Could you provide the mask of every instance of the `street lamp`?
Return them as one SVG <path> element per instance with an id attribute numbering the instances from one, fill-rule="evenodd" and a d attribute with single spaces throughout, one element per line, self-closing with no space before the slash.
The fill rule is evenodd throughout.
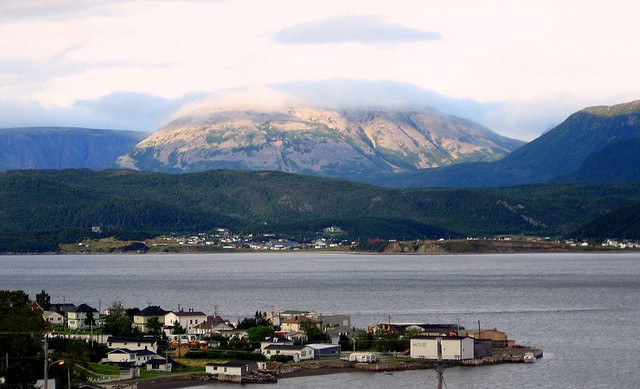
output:
<path id="1" fill-rule="evenodd" d="M 51 367 L 51 366 L 56 365 L 62 366 L 65 364 L 65 360 L 56 360 L 56 361 L 49 363 L 46 369 L 45 368 L 44 385 L 44 389 L 48 389 L 48 372 Z"/>

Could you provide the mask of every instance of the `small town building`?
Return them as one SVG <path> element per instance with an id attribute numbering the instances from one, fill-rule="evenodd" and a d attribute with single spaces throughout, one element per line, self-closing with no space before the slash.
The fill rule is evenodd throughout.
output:
<path id="1" fill-rule="evenodd" d="M 148 350 L 131 350 L 124 348 L 120 348 L 107 352 L 107 358 L 102 361 L 104 363 L 135 366 L 141 366 L 156 358 L 160 358 L 159 355 L 152 351 Z"/>
<path id="2" fill-rule="evenodd" d="M 121 337 L 109 336 L 107 339 L 107 346 L 112 349 L 123 348 L 121 349 L 138 350 L 149 350 L 157 353 L 158 344 L 158 340 L 154 338 L 145 338 L 125 337 Z"/>
<path id="3" fill-rule="evenodd" d="M 509 340 L 506 333 L 493 328 L 494 329 L 482 329 L 478 331 L 468 332 L 467 335 L 475 339 L 482 340 L 489 340 L 493 342 L 493 347 L 510 347 L 515 345 L 515 341 Z"/>
<path id="4" fill-rule="evenodd" d="M 65 318 L 63 314 L 56 311 L 43 311 L 42 314 L 45 321 L 52 326 L 64 326 L 65 320 Z"/>
<path id="5" fill-rule="evenodd" d="M 194 332 L 198 334 L 211 334 L 220 335 L 222 331 L 229 331 L 235 328 L 226 320 L 218 316 L 208 316 L 205 321 L 199 324 L 194 327 Z"/>
<path id="6" fill-rule="evenodd" d="M 311 344 L 305 345 L 313 350 L 313 359 L 322 358 L 331 358 L 329 357 L 340 358 L 341 347 L 340 345 L 330 344 L 316 344 Z"/>
<path id="7" fill-rule="evenodd" d="M 80 330 L 89 329 L 91 326 L 87 319 L 91 316 L 94 320 L 97 320 L 99 315 L 98 311 L 86 304 L 82 304 L 78 306 L 67 311 L 66 314 L 67 325 L 70 330 Z"/>
<path id="8" fill-rule="evenodd" d="M 420 337 L 411 339 L 410 346 L 410 354 L 411 358 L 419 358 L 433 360 L 437 360 L 441 358 L 446 361 L 474 359 L 474 339 L 466 336 L 462 337 L 454 336 L 452 337 Z"/>
<path id="9" fill-rule="evenodd" d="M 281 331 L 298 332 L 304 332 L 304 325 L 313 325 L 320 329 L 321 327 L 320 322 L 314 319 L 304 316 L 295 316 L 295 317 L 284 320 L 281 323 Z"/>
<path id="10" fill-rule="evenodd" d="M 151 371 L 172 372 L 172 360 L 163 358 L 154 358 L 148 361 L 146 366 L 147 371 Z"/>
<path id="11" fill-rule="evenodd" d="M 212 375 L 224 375 L 229 376 L 242 377 L 249 373 L 257 370 L 257 363 L 254 361 L 243 361 L 233 360 L 223 363 L 207 363 L 205 367 L 206 373 Z"/>
<path id="12" fill-rule="evenodd" d="M 262 350 L 262 354 L 269 358 L 273 356 L 281 355 L 286 356 L 291 356 L 295 362 L 299 362 L 302 360 L 314 359 L 314 351 L 307 346 L 295 345 L 285 345 L 273 344 L 267 346 Z"/>
<path id="13" fill-rule="evenodd" d="M 165 326 L 173 326 L 177 321 L 183 329 L 188 333 L 192 333 L 195 331 L 195 327 L 207 320 L 207 315 L 201 312 L 197 311 L 190 310 L 187 312 L 180 311 L 178 312 L 171 312 L 165 315 L 165 320 L 164 322 Z"/>
<path id="14" fill-rule="evenodd" d="M 346 315 L 336 315 L 338 314 L 331 315 L 323 314 L 319 314 L 312 318 L 320 322 L 320 326 L 321 330 L 325 331 L 328 329 L 338 327 L 351 327 L 350 316 Z"/>
<path id="15" fill-rule="evenodd" d="M 169 313 L 158 306 L 149 306 L 142 310 L 133 316 L 133 326 L 138 329 L 142 333 L 148 333 L 151 329 L 149 326 L 149 322 L 152 318 L 156 318 L 162 327 L 164 326 L 165 322 L 165 315 Z"/>

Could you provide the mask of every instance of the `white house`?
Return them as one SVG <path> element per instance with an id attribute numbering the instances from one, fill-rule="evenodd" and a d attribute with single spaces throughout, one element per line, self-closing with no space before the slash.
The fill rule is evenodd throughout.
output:
<path id="1" fill-rule="evenodd" d="M 58 312 L 54 311 L 43 311 L 43 316 L 44 320 L 52 326 L 63 326 L 65 321 L 64 315 Z"/>
<path id="2" fill-rule="evenodd" d="M 314 350 L 307 346 L 291 345 L 273 344 L 265 347 L 261 350 L 263 355 L 269 358 L 273 356 L 281 355 L 286 356 L 292 356 L 295 362 L 299 362 L 302 360 L 314 359 Z"/>
<path id="3" fill-rule="evenodd" d="M 90 325 L 88 324 L 86 319 L 91 316 L 97 321 L 99 314 L 97 310 L 91 307 L 86 304 L 82 304 L 66 312 L 67 318 L 67 324 L 69 329 L 74 330 L 81 330 L 90 328 Z"/>
<path id="4" fill-rule="evenodd" d="M 187 312 L 178 311 L 180 312 L 171 312 L 166 314 L 164 322 L 165 326 L 173 326 L 176 321 L 180 324 L 181 327 L 187 331 L 187 333 L 192 333 L 195 331 L 195 327 L 207 320 L 207 315 L 201 312 L 191 310 Z"/>
<path id="5" fill-rule="evenodd" d="M 123 337 L 119 337 L 111 336 L 107 338 L 107 346 L 112 349 L 119 349 L 117 348 L 132 350 L 149 350 L 155 353 L 157 352 L 158 344 L 158 340 L 154 338 L 143 338 Z"/>
<path id="6" fill-rule="evenodd" d="M 435 360 L 439 359 L 439 349 L 440 347 L 442 360 L 465 360 L 474 358 L 474 339 L 469 337 L 462 337 L 454 336 L 452 337 L 424 337 L 411 339 L 410 348 L 410 354 L 411 358 L 419 358 Z"/>
<path id="7" fill-rule="evenodd" d="M 107 363 L 128 364 L 136 366 L 141 366 L 155 359 L 159 359 L 161 357 L 154 352 L 149 350 L 131 350 L 124 348 L 120 348 L 107 352 L 107 358 L 103 359 L 103 363 Z"/>
<path id="8" fill-rule="evenodd" d="M 245 376 L 247 373 L 251 372 L 256 371 L 257 367 L 257 363 L 253 361 L 235 361 L 234 360 L 224 363 L 210 363 L 206 364 L 205 368 L 206 374 L 217 375 L 225 375 L 239 377 Z"/>

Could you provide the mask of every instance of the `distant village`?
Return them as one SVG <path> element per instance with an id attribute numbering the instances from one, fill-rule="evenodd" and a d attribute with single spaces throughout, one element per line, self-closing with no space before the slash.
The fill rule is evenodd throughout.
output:
<path id="1" fill-rule="evenodd" d="M 210 232 L 200 232 L 188 235 L 172 233 L 147 241 L 145 246 L 131 245 L 132 250 L 149 249 L 159 252 L 177 250 L 242 250 L 266 251 L 301 250 L 344 250 L 356 248 L 363 243 L 375 244 L 394 243 L 397 239 L 388 239 L 372 238 L 364 242 L 346 239 L 347 234 L 341 227 L 333 225 L 324 228 L 316 233 L 316 237 L 300 242 L 280 237 L 274 233 L 252 234 L 240 234 L 223 227 L 219 227 Z M 574 239 L 562 239 L 547 237 L 529 237 L 506 235 L 500 235 L 492 237 L 467 237 L 462 240 L 471 241 L 531 242 L 561 245 L 568 249 L 631 249 L 640 249 L 640 241 L 606 239 L 599 243 L 591 241 L 582 241 Z M 78 243 L 76 249 L 71 251 L 92 251 L 94 242 L 89 237 L 85 241 Z M 92 232 L 99 235 L 103 232 L 101 227 L 93 226 Z M 438 242 L 446 242 L 448 238 L 442 237 L 434 240 Z"/>
<path id="2" fill-rule="evenodd" d="M 525 349 L 496 328 L 468 330 L 458 324 L 408 323 L 389 322 L 372 324 L 365 329 L 358 329 L 353 326 L 349 315 L 297 310 L 287 310 L 279 312 L 256 312 L 255 317 L 236 322 L 223 318 L 216 312 L 212 315 L 193 309 L 167 311 L 158 306 L 150 306 L 132 311 L 131 330 L 137 336 L 122 336 L 104 333 L 113 308 L 101 312 L 86 304 L 51 304 L 45 309 L 35 301 L 31 308 L 42 310 L 42 316 L 52 329 L 47 338 L 81 339 L 106 345 L 109 350 L 99 363 L 120 367 L 119 376 L 100 377 L 93 380 L 94 387 L 139 377 L 141 370 L 170 373 L 175 370 L 180 358 L 195 356 L 214 359 L 204 365 L 205 378 L 234 382 L 274 382 L 279 374 L 290 372 L 295 364 L 321 360 L 334 361 L 344 367 L 358 367 L 368 370 L 408 368 L 407 362 L 415 361 L 419 363 L 436 362 L 474 365 L 488 363 L 525 361 Z M 232 349 L 234 344 L 243 343 L 252 345 L 242 359 L 217 358 L 207 352 Z M 404 358 L 402 362 L 379 364 L 386 357 Z M 526 350 L 535 352 L 534 359 L 542 356 L 542 350 Z M 246 343 L 253 337 L 254 343 Z"/>

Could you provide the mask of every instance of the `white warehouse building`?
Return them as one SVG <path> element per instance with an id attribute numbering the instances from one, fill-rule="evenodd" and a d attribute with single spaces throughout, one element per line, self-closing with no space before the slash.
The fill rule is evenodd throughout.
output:
<path id="1" fill-rule="evenodd" d="M 441 349 L 442 360 L 459 360 L 474 359 L 474 338 L 466 337 L 453 336 L 455 337 L 423 337 L 411 339 L 410 348 L 410 354 L 411 358 L 418 358 L 434 360 L 438 360 L 438 346 L 440 343 Z"/>

